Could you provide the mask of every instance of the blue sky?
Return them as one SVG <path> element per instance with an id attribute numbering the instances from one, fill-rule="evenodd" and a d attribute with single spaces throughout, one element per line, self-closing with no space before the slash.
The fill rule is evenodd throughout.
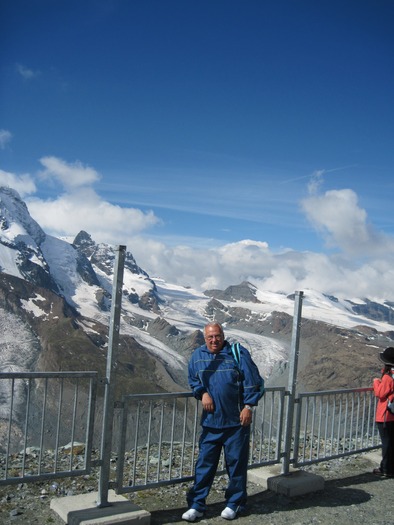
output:
<path id="1" fill-rule="evenodd" d="M 187 0 L 84 0 L 0 0 L 0 183 L 15 187 L 27 203 L 31 214 L 49 234 L 73 236 L 84 228 L 98 241 L 126 244 L 146 270 L 196 286 L 225 285 L 250 276 L 276 286 L 325 286 L 328 292 L 335 281 L 333 270 L 311 281 L 305 253 L 333 264 L 346 285 L 345 268 L 383 273 L 372 252 L 391 269 L 393 236 L 394 98 L 394 3 L 390 0 L 341 1 Z M 289 274 L 273 279 L 280 263 Z M 224 261 L 230 252 L 235 259 L 228 267 Z M 302 257 L 303 263 L 294 271 L 294 259 Z"/>

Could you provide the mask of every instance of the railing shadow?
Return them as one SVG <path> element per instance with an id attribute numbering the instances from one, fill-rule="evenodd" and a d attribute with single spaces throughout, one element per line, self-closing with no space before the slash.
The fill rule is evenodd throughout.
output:
<path id="1" fill-rule="evenodd" d="M 328 509 L 334 509 L 335 514 L 345 520 L 346 515 L 352 507 L 372 501 L 374 497 L 373 493 L 376 488 L 372 489 L 371 484 L 382 483 L 378 490 L 384 489 L 390 494 L 391 480 L 379 477 L 369 472 L 364 472 L 354 475 L 326 480 L 324 490 L 292 497 L 288 497 L 269 490 L 262 490 L 249 496 L 247 510 L 237 518 L 236 523 L 240 525 L 260 522 L 265 517 L 272 520 L 280 513 L 287 513 L 279 523 L 293 523 L 294 516 L 297 515 L 296 523 L 312 523 L 315 516 L 327 513 Z M 161 494 L 161 503 L 169 504 L 171 508 L 150 510 L 148 500 L 145 508 L 151 512 L 151 525 L 175 525 L 183 523 L 181 517 L 186 508 L 186 499 L 183 506 L 179 500 L 168 500 Z M 201 521 L 205 523 L 224 523 L 220 515 L 225 505 L 223 493 L 218 492 L 213 497 L 209 497 L 207 511 Z M 371 487 L 371 491 L 361 487 Z"/>
<path id="2" fill-rule="evenodd" d="M 338 512 L 342 507 L 346 513 L 352 506 L 368 503 L 372 498 L 372 494 L 356 486 L 383 480 L 371 474 L 366 474 L 354 476 L 347 478 L 327 481 L 324 490 L 294 497 L 288 497 L 268 490 L 264 490 L 249 496 L 247 510 L 238 517 L 236 521 L 238 525 L 262 522 L 265 517 L 272 520 L 279 513 L 303 513 L 303 522 L 297 515 L 297 523 L 305 522 L 312 523 L 315 516 L 319 513 L 325 513 L 327 509 L 335 508 Z M 176 507 L 151 511 L 151 525 L 174 525 L 184 523 L 181 518 L 187 507 L 185 501 L 185 505 Z M 222 496 L 221 500 L 209 503 L 208 508 L 201 521 L 205 523 L 223 523 L 220 513 L 226 505 Z M 293 514 L 288 516 L 288 524 L 293 523 Z"/>

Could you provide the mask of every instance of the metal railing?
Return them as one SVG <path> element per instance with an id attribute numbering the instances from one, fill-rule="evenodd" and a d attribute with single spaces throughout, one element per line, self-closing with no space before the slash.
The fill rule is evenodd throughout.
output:
<path id="1" fill-rule="evenodd" d="M 0 380 L 0 485 L 12 484 L 60 477 L 77 476 L 89 473 L 92 465 L 92 448 L 97 385 L 97 372 L 26 372 L 22 373 L 0 373 Z"/>
<path id="2" fill-rule="evenodd" d="M 375 422 L 376 400 L 372 388 L 353 389 L 307 393 L 301 393 L 297 400 L 297 412 L 294 436 L 294 456 L 291 462 L 297 467 L 368 451 L 380 447 L 381 443 Z"/>
<path id="3" fill-rule="evenodd" d="M 3 402 L 0 414 L 0 485 L 88 474 L 93 466 L 100 466 L 105 462 L 110 462 L 111 457 L 94 458 L 93 442 L 97 381 L 97 372 L 50 372 L 46 373 L 0 373 L 0 396 Z M 379 448 L 381 444 L 375 421 L 376 400 L 370 388 L 300 393 L 290 405 L 290 393 L 283 388 L 268 388 L 255 412 L 252 425 L 248 468 L 278 464 L 286 458 L 296 467 L 356 454 Z M 107 484 L 120 493 L 126 493 L 157 486 L 189 481 L 193 478 L 200 428 L 201 404 L 188 392 L 133 395 L 124 396 L 121 402 L 116 403 L 112 434 L 117 437 L 117 447 L 113 446 L 111 454 L 117 458 L 115 473 Z M 290 451 L 286 447 L 289 421 L 294 422 L 291 434 Z M 217 474 L 226 472 L 223 458 Z M 295 406 L 295 414 L 290 417 L 289 406 Z"/>
<path id="4" fill-rule="evenodd" d="M 125 396 L 119 406 L 118 430 L 119 440 L 117 458 L 117 478 L 114 486 L 119 493 L 125 493 L 155 486 L 187 481 L 193 478 L 195 460 L 198 452 L 198 435 L 200 431 L 199 423 L 201 406 L 190 393 L 171 393 L 169 394 L 132 395 Z M 285 388 L 272 388 L 267 390 L 255 413 L 251 435 L 249 465 L 254 466 L 274 464 L 280 462 L 281 452 L 285 392 Z M 225 472 L 223 462 L 218 474 Z"/>
<path id="5" fill-rule="evenodd" d="M 290 394 L 283 388 L 268 388 L 255 413 L 252 427 L 248 468 L 279 464 L 285 455 L 290 457 L 290 463 L 297 467 L 372 450 L 382 446 L 375 422 L 376 399 L 371 388 L 341 390 L 299 394 L 295 401 L 296 411 L 290 451 L 285 451 L 284 429 L 287 421 L 293 421 L 286 412 L 285 406 Z M 124 397 L 120 405 L 119 426 L 119 440 L 117 458 L 117 477 L 113 487 L 120 493 L 131 492 L 155 486 L 192 480 L 198 447 L 199 421 L 201 404 L 196 402 L 190 393 L 174 394 L 130 395 Z M 225 472 L 223 462 L 217 474 Z"/>

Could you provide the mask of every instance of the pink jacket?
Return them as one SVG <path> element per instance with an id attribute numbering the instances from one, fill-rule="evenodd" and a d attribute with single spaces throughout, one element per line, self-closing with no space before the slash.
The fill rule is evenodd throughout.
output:
<path id="1" fill-rule="evenodd" d="M 393 394 L 394 394 L 394 380 L 390 375 L 386 374 L 380 379 L 376 377 L 373 381 L 373 387 L 375 396 L 378 398 L 378 401 L 376 413 L 376 422 L 394 421 L 394 414 L 393 414 L 387 410 L 387 398 Z"/>

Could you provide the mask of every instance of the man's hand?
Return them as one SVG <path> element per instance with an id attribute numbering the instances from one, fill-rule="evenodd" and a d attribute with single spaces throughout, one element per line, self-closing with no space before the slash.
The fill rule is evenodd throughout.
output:
<path id="1" fill-rule="evenodd" d="M 202 397 L 202 403 L 203 407 L 206 412 L 214 412 L 214 405 L 213 400 L 210 395 L 206 392 L 205 392 Z"/>
<path id="2" fill-rule="evenodd" d="M 253 414 L 251 410 L 245 407 L 244 407 L 240 414 L 240 418 L 241 426 L 248 426 L 251 424 L 252 420 L 252 416 Z"/>

